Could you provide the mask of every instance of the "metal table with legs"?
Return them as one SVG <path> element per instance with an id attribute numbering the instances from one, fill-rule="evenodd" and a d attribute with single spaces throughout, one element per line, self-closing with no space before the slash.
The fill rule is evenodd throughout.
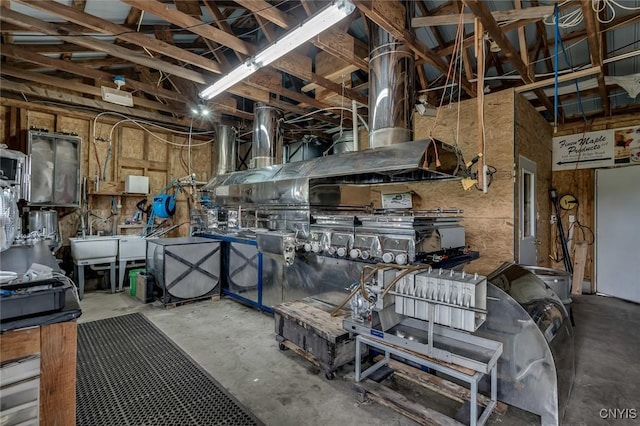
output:
<path id="1" fill-rule="evenodd" d="M 456 369 L 422 356 L 420 356 L 414 352 L 401 349 L 390 345 L 380 340 L 363 335 L 357 335 L 356 340 L 355 373 L 355 379 L 358 383 L 383 366 L 389 363 L 392 355 L 427 367 L 469 384 L 471 397 L 470 406 L 470 426 L 480 426 L 484 425 L 495 407 L 497 402 L 497 364 L 494 362 L 490 370 L 491 384 L 490 401 L 478 418 L 478 385 L 480 381 L 486 374 L 477 370 L 473 375 L 466 374 Z M 363 344 L 384 352 L 384 358 L 362 372 L 361 369 L 361 357 Z"/>
<path id="2" fill-rule="evenodd" d="M 79 298 L 82 299 L 84 294 L 84 287 L 85 283 L 84 272 L 84 267 L 87 266 L 101 264 L 109 264 L 110 276 L 109 275 L 111 289 L 111 293 L 115 293 L 116 287 L 116 258 L 114 255 L 113 257 L 99 258 L 86 260 L 74 261 L 77 273 L 77 282 L 79 289 Z"/>

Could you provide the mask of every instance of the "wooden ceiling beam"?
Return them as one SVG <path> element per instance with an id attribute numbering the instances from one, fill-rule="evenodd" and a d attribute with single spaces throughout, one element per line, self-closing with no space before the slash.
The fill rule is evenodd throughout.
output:
<path id="1" fill-rule="evenodd" d="M 65 72 L 67 64 L 70 63 L 91 69 L 95 69 L 104 68 L 108 69 L 113 67 L 117 67 L 120 74 L 123 69 L 133 68 L 135 65 L 121 59 L 109 57 L 110 58 L 96 59 L 91 59 L 75 60 L 71 61 L 63 60 L 61 67 L 57 67 L 43 66 L 35 63 L 27 62 L 16 62 L 12 63 L 13 66 L 28 70 L 39 72 Z"/>
<path id="2" fill-rule="evenodd" d="M 1 87 L 2 91 L 22 94 L 24 96 L 29 96 L 47 99 L 68 104 L 101 110 L 118 112 L 130 116 L 142 118 L 149 120 L 188 127 L 190 123 L 190 119 L 179 118 L 169 115 L 165 115 L 152 111 L 148 111 L 138 108 L 132 108 L 118 105 L 95 99 L 88 98 L 41 87 L 31 84 L 21 83 L 9 80 L 4 80 Z"/>
<path id="3" fill-rule="evenodd" d="M 8 65 L 3 65 L 2 70 L 3 75 L 7 75 L 24 80 L 42 84 L 56 88 L 68 90 L 101 98 L 102 94 L 100 88 L 95 86 L 85 84 L 66 79 L 51 76 L 31 71 L 25 70 Z M 172 113 L 178 110 L 175 106 L 170 106 L 141 97 L 133 96 L 134 106 Z"/>
<path id="4" fill-rule="evenodd" d="M 603 68 L 603 52 L 604 46 L 601 45 L 601 40 L 599 36 L 599 28 L 596 13 L 593 9 L 591 0 L 582 0 L 581 4 L 587 36 L 592 65 Z M 601 101 L 605 116 L 610 116 L 611 112 L 611 107 L 604 78 L 604 73 L 597 73 L 597 79 Z"/>
<path id="5" fill-rule="evenodd" d="M 434 37 L 437 43 L 437 48 L 444 47 L 446 44 L 439 30 L 436 26 L 431 26 L 429 29 Z M 430 17 L 431 14 L 423 0 L 417 0 L 416 3 L 423 17 Z M 417 18 L 412 18 L 415 19 Z"/>
<path id="6" fill-rule="evenodd" d="M 344 93 L 345 97 L 355 100 L 364 105 L 367 105 L 367 97 L 362 95 L 353 89 L 344 88 L 340 85 L 311 72 L 311 67 L 307 70 L 300 65 L 309 59 L 294 51 L 290 53 L 285 57 L 274 62 L 271 67 L 287 73 L 299 78 L 316 84 L 330 91 L 340 94 Z M 172 19 L 176 16 L 169 14 L 165 14 L 163 18 L 174 24 L 179 25 L 180 21 Z M 255 48 L 250 46 L 250 54 L 255 53 Z M 158 3 L 154 0 L 150 0 L 148 3 Z M 142 4 L 147 4 L 145 0 Z M 203 35 L 204 39 L 208 37 Z"/>
<path id="7" fill-rule="evenodd" d="M 76 33 L 88 32 L 85 28 L 79 25 L 68 23 L 56 23 L 56 24 L 60 30 L 65 30 L 69 32 L 78 32 Z M 0 33 L 12 33 L 16 32 L 23 33 L 27 33 L 30 31 L 25 31 L 25 28 L 17 25 L 6 23 L 0 26 Z M 37 33 L 35 30 L 33 33 Z"/>
<path id="8" fill-rule="evenodd" d="M 57 44 L 17 44 L 20 48 L 30 52 L 45 54 L 58 54 L 84 52 L 93 52 L 94 49 L 69 43 L 61 43 Z M 194 43 L 176 43 L 176 46 L 184 50 L 191 49 L 206 50 L 206 46 L 201 43 L 196 44 Z M 122 43 L 120 46 L 136 52 L 143 52 L 143 49 L 139 46 L 128 43 Z"/>
<path id="9" fill-rule="evenodd" d="M 0 50 L 2 55 L 6 55 L 15 59 L 26 61 L 44 66 L 61 70 L 83 77 L 94 79 L 98 85 L 108 85 L 113 84 L 113 79 L 116 75 L 100 70 L 96 70 L 74 63 L 74 61 L 65 61 L 27 51 L 18 46 L 12 45 L 2 45 Z M 175 92 L 153 85 L 147 84 L 131 79 L 127 79 L 127 86 L 132 88 L 154 96 L 159 96 L 169 100 L 180 102 L 188 102 L 187 98 L 181 96 Z"/>
<path id="10" fill-rule="evenodd" d="M 330 28 L 310 41 L 314 45 L 338 58 L 353 64 L 364 71 L 368 71 L 368 63 L 363 59 L 368 53 L 368 48 L 364 43 L 345 32 L 340 31 L 334 28 Z M 264 0 L 238 0 L 237 2 L 245 7 L 250 11 L 263 18 L 272 22 L 281 28 L 288 30 L 299 24 L 299 20 L 292 16 L 274 7 Z"/>
<path id="11" fill-rule="evenodd" d="M 223 31 L 231 35 L 235 35 L 231 27 L 226 20 L 227 19 L 224 15 L 212 0 L 203 0 L 204 5 L 210 12 L 215 19 L 215 24 Z M 235 50 L 234 49 L 234 52 L 239 61 L 243 61 L 247 56 Z M 224 55 L 224 52 L 221 53 Z"/>
<path id="12" fill-rule="evenodd" d="M 68 42 L 106 53 L 113 56 L 155 69 L 192 81 L 204 84 L 210 79 L 197 72 L 183 67 L 167 63 L 113 44 L 89 37 L 79 37 L 75 34 L 60 35 L 57 27 L 55 24 L 43 21 L 14 11 L 0 6 L 0 21 L 19 25 L 31 30 L 40 32 Z"/>
<path id="13" fill-rule="evenodd" d="M 534 67 L 532 62 L 530 61 L 528 53 L 528 44 L 527 44 L 525 27 L 520 27 L 517 29 L 520 52 L 520 55 L 522 60 L 528 68 L 531 75 L 534 75 Z M 515 0 L 514 2 L 516 9 L 520 10 L 523 8 L 522 4 L 522 0 Z"/>
<path id="14" fill-rule="evenodd" d="M 437 70 L 443 74 L 448 74 L 449 67 L 443 59 L 404 27 L 404 12 L 399 11 L 402 7 L 401 3 L 378 0 L 369 1 L 355 0 L 354 3 L 363 14 L 397 39 L 405 43 L 418 56 L 425 60 Z M 470 84 L 466 78 L 462 78 L 462 87 L 470 96 L 475 97 L 476 93 L 475 88 Z"/>
<path id="15" fill-rule="evenodd" d="M 517 9 L 490 12 L 494 19 L 498 22 L 526 19 L 542 19 L 553 14 L 554 6 L 539 6 L 537 7 L 529 7 L 525 9 Z M 460 18 L 459 14 L 452 14 L 448 15 L 435 15 L 417 17 L 413 18 L 411 23 L 413 28 L 424 27 L 429 27 L 449 25 L 457 25 Z M 470 24 L 474 22 L 475 15 L 471 14 L 463 14 L 463 24 Z"/>
<path id="16" fill-rule="evenodd" d="M 499 25 L 500 28 L 505 32 L 534 23 L 540 19 L 529 19 L 527 20 L 520 20 Z M 453 52 L 453 42 L 452 44 L 436 51 L 437 56 L 450 56 Z M 472 47 L 474 43 L 475 35 L 472 34 L 463 40 L 463 47 Z"/>
<path id="17" fill-rule="evenodd" d="M 462 52 L 463 66 L 468 80 L 474 78 L 474 73 L 469 52 L 469 48 L 462 46 Z M 462 0 L 454 0 L 454 3 L 457 9 L 458 13 L 462 12 L 464 8 L 464 4 Z M 463 30 L 463 40 L 467 35 L 466 30 L 463 26 L 462 32 Z"/>
<path id="18" fill-rule="evenodd" d="M 177 10 L 166 7 L 165 5 L 155 0 L 121 0 L 131 6 L 136 7 L 183 28 L 187 28 L 192 32 L 210 40 L 244 54 L 249 55 L 252 49 L 250 44 L 233 35 L 229 34 L 222 30 L 211 25 L 204 23 L 200 20 Z"/>
<path id="19" fill-rule="evenodd" d="M 51 0 L 40 0 L 36 2 L 32 2 L 25 0 L 14 0 L 19 2 L 60 17 L 93 30 L 104 34 L 113 35 L 120 39 L 169 57 L 196 65 L 211 72 L 218 73 L 222 72 L 219 64 L 201 56 L 184 50 L 158 39 L 152 38 L 137 32 L 133 32 L 128 28 L 111 22 L 93 15 L 78 11 L 72 8 Z"/>
<path id="20" fill-rule="evenodd" d="M 520 75 L 525 83 L 532 83 L 536 80 L 531 74 L 527 65 L 523 62 L 515 48 L 507 37 L 504 31 L 500 28 L 484 3 L 478 0 L 466 1 L 467 5 L 480 20 L 491 38 L 498 44 L 513 66 Z M 548 111 L 553 111 L 553 106 L 547 97 L 541 89 L 537 89 L 533 91 Z"/>
<path id="21" fill-rule="evenodd" d="M 290 28 L 298 24 L 297 20 L 292 16 L 278 9 L 278 8 L 264 0 L 234 0 L 240 5 L 250 11 L 285 29 Z"/>
<path id="22" fill-rule="evenodd" d="M 124 25 L 133 28 L 138 28 L 139 23 L 142 16 L 142 11 L 139 9 L 135 7 L 131 7 L 125 19 Z"/>

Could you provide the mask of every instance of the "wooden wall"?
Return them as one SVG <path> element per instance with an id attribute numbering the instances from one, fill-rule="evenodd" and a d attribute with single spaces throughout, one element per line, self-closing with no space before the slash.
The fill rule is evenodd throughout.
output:
<path id="1" fill-rule="evenodd" d="M 551 232 L 550 225 L 551 205 L 549 193 L 552 183 L 552 128 L 549 124 L 531 105 L 522 95 L 516 93 L 515 100 L 515 154 L 516 166 L 520 155 L 536 163 L 536 206 L 537 216 L 536 220 L 537 236 L 537 260 L 539 266 L 550 266 L 550 247 L 548 243 Z M 519 253 L 519 209 L 515 209 L 515 258 L 518 259 Z M 514 202 L 516 207 L 519 202 L 520 177 L 516 171 Z"/>
<path id="2" fill-rule="evenodd" d="M 573 170 L 553 172 L 552 183 L 557 190 L 559 196 L 570 194 L 574 195 L 580 203 L 577 209 L 565 212 L 560 215 L 567 233 L 569 215 L 575 215 L 580 223 L 589 227 L 595 232 L 595 169 L 578 169 Z M 599 118 L 591 121 L 586 125 L 580 122 L 560 126 L 557 133 L 552 136 L 561 136 L 580 133 L 640 125 L 640 117 L 637 113 L 615 117 Z M 588 249 L 585 278 L 592 281 L 591 291 L 595 291 L 593 280 L 594 276 L 594 246 L 590 245 Z M 554 225 L 551 231 L 551 248 L 554 250 L 556 230 Z M 560 269 L 564 269 L 562 262 L 552 262 L 552 266 Z M 558 258 L 562 255 L 558 245 Z"/>
<path id="3" fill-rule="evenodd" d="M 100 192 L 123 191 L 126 175 L 142 175 L 150 177 L 150 195 L 158 193 L 171 178 L 187 176 L 189 170 L 185 165 L 188 161 L 187 136 L 158 129 L 153 130 L 154 136 L 131 123 L 123 123 L 115 127 L 112 136 L 112 155 L 107 167 L 106 181 L 101 180 Z M 44 128 L 51 132 L 64 132 L 78 134 L 82 139 L 82 175 L 89 179 L 89 192 L 96 192 L 95 176 L 102 173 L 98 169 L 96 154 L 103 167 L 109 143 L 94 140 L 94 136 L 108 139 L 113 126 L 122 118 L 106 115 L 98 118 L 94 133 L 93 122 L 95 115 L 64 108 L 4 98 L 0 98 L 0 143 L 6 143 L 10 148 L 24 150 L 27 130 L 31 128 Z M 211 144 L 191 147 L 191 172 L 196 174 L 197 180 L 206 181 L 211 177 L 213 148 Z M 68 237 L 75 236 L 80 224 L 79 213 L 71 209 L 60 209 L 61 215 L 60 225 L 66 244 Z M 105 218 L 112 213 L 112 197 L 108 195 L 90 195 L 89 205 L 96 215 Z M 183 236 L 188 234 L 188 213 L 185 193 L 178 195 L 178 207 L 173 222 L 183 224 L 172 236 Z M 119 205 L 117 223 L 121 224 L 136 211 L 135 205 L 142 197 L 116 197 Z M 94 219 L 94 229 L 111 232 L 113 227 L 111 222 Z M 192 145 L 202 144 L 205 139 L 193 137 Z M 128 230 L 137 234 L 141 229 Z"/>

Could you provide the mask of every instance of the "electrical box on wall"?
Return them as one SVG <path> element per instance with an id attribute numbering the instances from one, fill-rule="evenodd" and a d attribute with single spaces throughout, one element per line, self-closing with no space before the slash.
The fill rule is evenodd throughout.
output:
<path id="1" fill-rule="evenodd" d="M 149 194 L 149 178 L 146 176 L 142 176 L 130 175 L 125 177 L 125 193 L 130 193 Z"/>

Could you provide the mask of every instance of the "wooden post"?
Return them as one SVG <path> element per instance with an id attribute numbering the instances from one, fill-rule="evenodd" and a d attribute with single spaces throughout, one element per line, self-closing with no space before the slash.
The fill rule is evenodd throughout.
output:
<path id="1" fill-rule="evenodd" d="M 477 111 L 478 121 L 477 125 L 478 137 L 478 153 L 484 154 L 484 116 L 484 77 L 485 67 L 484 44 L 485 46 L 483 24 L 476 17 L 476 35 L 477 79 Z M 483 171 L 485 162 L 484 160 L 484 156 L 480 156 L 477 166 L 478 173 L 477 174 L 478 186 L 483 189 L 484 183 L 484 175 Z"/>
<path id="2" fill-rule="evenodd" d="M 581 241 L 576 243 L 575 247 L 573 269 L 572 286 L 572 294 L 577 295 L 582 294 L 582 285 L 584 277 L 587 255 L 588 243 L 584 241 Z"/>

